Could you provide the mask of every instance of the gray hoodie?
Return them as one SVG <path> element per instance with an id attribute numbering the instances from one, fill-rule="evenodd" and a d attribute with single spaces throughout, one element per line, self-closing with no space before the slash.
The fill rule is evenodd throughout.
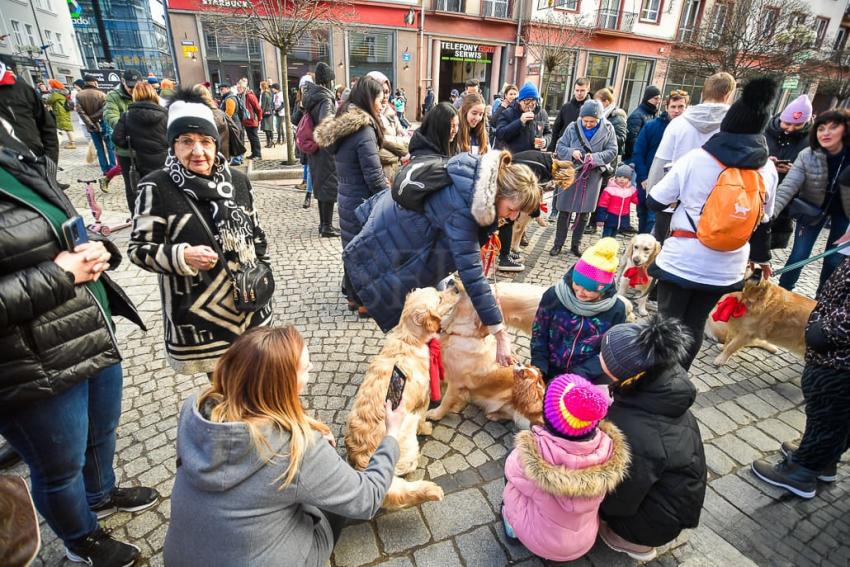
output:
<path id="1" fill-rule="evenodd" d="M 274 481 L 286 470 L 289 435 L 268 428 L 264 432 L 271 447 L 280 457 L 269 463 L 259 457 L 251 441 L 247 426 L 240 422 L 217 423 L 209 421 L 197 407 L 197 399 L 194 394 L 184 402 L 179 419 L 177 443 L 178 467 L 171 498 L 171 519 L 164 546 L 164 562 L 171 567 L 214 565 L 218 567 L 247 566 L 253 567 L 324 566 L 330 557 L 333 547 L 331 528 L 322 510 L 354 519 L 370 519 L 379 509 L 392 480 L 394 467 L 399 455 L 399 445 L 393 437 L 385 437 L 363 473 L 353 470 L 317 432 L 291 484 L 280 491 L 281 481 Z"/>
<path id="2" fill-rule="evenodd" d="M 665 174 L 664 168 L 668 163 L 672 163 L 690 151 L 700 147 L 720 129 L 720 125 L 728 110 L 730 105 L 718 103 L 703 103 L 688 108 L 680 117 L 672 120 L 666 129 L 651 166 L 647 181 L 648 189 L 654 186 Z"/>

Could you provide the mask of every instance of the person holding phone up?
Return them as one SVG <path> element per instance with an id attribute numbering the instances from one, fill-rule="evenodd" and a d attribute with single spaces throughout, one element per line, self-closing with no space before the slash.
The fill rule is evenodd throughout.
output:
<path id="1" fill-rule="evenodd" d="M 113 316 L 123 316 L 145 329 L 132 303 L 105 272 L 118 266 L 121 256 L 116 246 L 108 241 L 89 242 L 74 208 L 47 170 L 53 164 L 43 157 L 36 157 L 16 136 L 12 125 L 0 118 L 0 434 L 30 467 L 32 497 L 40 514 L 65 545 L 67 558 L 95 566 L 132 564 L 139 555 L 138 547 L 115 540 L 99 526 L 98 520 L 119 510 L 140 511 L 156 504 L 159 494 L 146 487 L 117 488 L 113 465 L 116 443 L 116 428 L 121 414 L 122 378 L 121 358 L 114 330 Z M 64 237 L 63 224 L 75 240 L 68 242 Z"/>

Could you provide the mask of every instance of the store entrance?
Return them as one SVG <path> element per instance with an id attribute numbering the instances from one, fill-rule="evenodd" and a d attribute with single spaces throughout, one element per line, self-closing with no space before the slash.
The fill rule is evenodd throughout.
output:
<path id="1" fill-rule="evenodd" d="M 496 92 L 489 83 L 492 65 L 492 57 L 495 50 L 494 46 L 481 45 L 456 42 L 444 42 L 441 47 L 438 101 L 449 101 L 451 92 L 454 88 L 459 92 L 463 92 L 465 88 L 465 82 L 470 79 L 478 79 L 480 91 L 488 105 L 491 101 L 491 94 Z"/>

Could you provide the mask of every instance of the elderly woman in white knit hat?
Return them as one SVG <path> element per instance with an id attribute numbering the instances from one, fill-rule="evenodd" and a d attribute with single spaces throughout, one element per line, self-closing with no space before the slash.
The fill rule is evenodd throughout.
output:
<path id="1" fill-rule="evenodd" d="M 158 273 L 163 307 L 167 358 L 174 369 L 183 374 L 211 373 L 217 360 L 237 337 L 250 328 L 269 323 L 272 314 L 271 297 L 274 287 L 267 251 L 266 236 L 259 223 L 250 182 L 242 172 L 230 169 L 224 156 L 218 152 L 219 137 L 210 108 L 192 91 L 181 90 L 176 93 L 169 107 L 167 134 L 169 150 L 164 167 L 144 177 L 140 182 L 133 228 L 128 251 L 132 262 L 145 270 Z"/>

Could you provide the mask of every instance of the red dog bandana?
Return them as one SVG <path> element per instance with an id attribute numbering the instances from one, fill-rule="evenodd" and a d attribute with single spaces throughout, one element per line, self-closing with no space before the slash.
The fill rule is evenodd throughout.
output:
<path id="1" fill-rule="evenodd" d="M 440 341 L 436 338 L 428 342 L 430 362 L 429 368 L 430 384 L 430 397 L 431 401 L 441 401 L 441 396 L 440 383 L 445 377 L 445 373 L 442 358 Z"/>
<path id="2" fill-rule="evenodd" d="M 730 295 L 718 303 L 715 311 L 712 315 L 713 321 L 728 322 L 731 317 L 737 318 L 741 317 L 745 314 L 747 309 L 745 304 L 735 297 Z"/>
<path id="3" fill-rule="evenodd" d="M 646 268 L 634 266 L 636 267 L 631 267 L 625 270 L 623 276 L 629 280 L 629 287 L 635 288 L 642 285 L 647 285 L 650 280 Z"/>

